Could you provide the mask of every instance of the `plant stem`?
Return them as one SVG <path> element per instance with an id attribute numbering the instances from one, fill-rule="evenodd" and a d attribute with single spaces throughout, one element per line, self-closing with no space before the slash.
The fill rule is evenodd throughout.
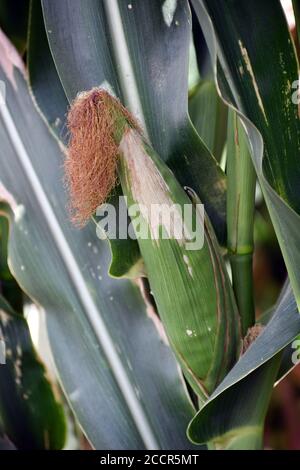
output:
<path id="1" fill-rule="evenodd" d="M 249 327 L 253 325 L 255 321 L 254 299 L 253 292 L 253 274 L 252 270 L 253 252 L 253 232 L 255 200 L 255 192 L 256 176 L 248 146 L 247 137 L 240 121 L 236 113 L 230 109 L 228 119 L 227 162 L 227 243 L 231 266 L 233 287 L 241 318 L 241 322 L 242 334 L 245 335 Z"/>

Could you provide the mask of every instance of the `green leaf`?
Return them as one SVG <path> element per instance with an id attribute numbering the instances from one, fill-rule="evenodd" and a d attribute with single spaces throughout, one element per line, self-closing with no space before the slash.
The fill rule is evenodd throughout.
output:
<path id="1" fill-rule="evenodd" d="M 15 313 L 6 301 L 0 295 L 0 331 L 5 344 L 6 363 L 0 365 L 0 420 L 5 433 L 18 449 L 61 449 L 65 443 L 66 425 L 62 405 L 57 402 L 50 384 L 46 377 L 46 372 L 35 351 L 32 344 L 28 327 L 25 318 Z"/>
<path id="2" fill-rule="evenodd" d="M 266 403 L 261 403 L 261 397 L 268 396 L 268 390 L 275 380 L 278 366 L 276 354 L 281 351 L 293 341 L 300 331 L 300 318 L 291 288 L 287 286 L 284 290 L 272 317 L 264 329 L 217 388 L 203 407 L 193 419 L 189 426 L 189 435 L 194 442 L 204 442 L 217 439 L 229 432 L 229 437 L 240 434 L 241 428 L 255 425 L 258 437 L 261 432 L 261 427 L 266 409 Z M 263 407 L 257 413 L 254 412 L 259 403 Z M 286 372 L 283 367 L 281 373 Z M 272 384 L 268 388 L 268 382 Z"/>
<path id="3" fill-rule="evenodd" d="M 23 290 L 45 309 L 49 340 L 63 388 L 81 426 L 93 445 L 99 449 L 175 448 L 186 449 L 191 446 L 185 435 L 185 427 L 195 411 L 188 397 L 177 365 L 169 348 L 159 336 L 152 320 L 160 324 L 155 314 L 148 306 L 148 315 L 138 287 L 129 281 L 113 279 L 107 275 L 110 255 L 107 243 L 96 238 L 96 226 L 92 223 L 82 230 L 75 230 L 68 221 L 62 171 L 62 156 L 58 144 L 35 109 L 22 72 L 12 64 L 21 64 L 5 38 L 1 36 L 0 46 L 5 68 L 0 68 L 0 79 L 6 82 L 6 105 L 0 106 L 1 181 L 16 201 L 11 203 L 15 214 L 10 229 L 9 254 L 10 266 Z"/>
<path id="4" fill-rule="evenodd" d="M 69 101 L 72 101 L 79 91 L 88 90 L 95 86 L 100 86 L 114 92 L 140 121 L 158 154 L 167 161 L 180 183 L 191 187 L 198 193 L 205 206 L 220 239 L 224 241 L 226 235 L 225 224 L 225 176 L 215 160 L 194 130 L 187 113 L 188 99 L 188 62 L 191 33 L 191 17 L 187 0 L 178 1 L 175 12 L 167 11 L 164 0 L 153 1 L 148 0 L 128 2 L 124 0 L 90 1 L 86 4 L 69 0 L 62 2 L 54 2 L 46 0 L 42 2 L 48 39 L 58 73 Z"/>
<path id="5" fill-rule="evenodd" d="M 30 4 L 27 45 L 28 47 L 27 58 L 29 86 L 32 91 L 39 109 L 40 108 L 53 132 L 61 141 L 66 142 L 66 124 L 65 124 L 68 102 L 53 61 L 49 47 L 43 19 L 41 3 L 40 0 L 31 0 Z"/>
<path id="6" fill-rule="evenodd" d="M 15 280 L 10 271 L 7 262 L 7 248 L 9 232 L 9 229 L 7 217 L 2 215 L 3 212 L 6 215 L 6 211 L 0 206 L 0 291 L 4 297 L 17 312 L 22 312 L 23 304 L 23 295 L 22 291 Z M 0 200 L 1 198 L 1 187 L 0 189 Z"/>
<path id="7" fill-rule="evenodd" d="M 189 103 L 189 111 L 190 117 L 199 135 L 208 148 L 218 161 L 220 162 L 224 148 L 226 139 L 227 123 L 227 109 L 224 103 L 220 98 L 217 92 L 216 87 L 214 82 L 210 80 L 203 80 L 190 92 Z"/>
<path id="8" fill-rule="evenodd" d="M 7 264 L 7 250 L 8 228 L 8 223 L 5 217 L 0 216 L 0 277 L 1 281 L 9 279 L 9 281 L 12 277 Z"/>
<path id="9" fill-rule="evenodd" d="M 111 253 L 111 263 L 109 267 L 109 273 L 112 277 L 121 278 L 137 279 L 137 278 L 145 275 L 145 271 L 138 244 L 134 239 L 129 238 L 125 240 L 119 237 L 118 231 L 116 229 L 116 239 L 109 240 Z M 127 227 L 130 222 L 125 201 L 119 203 L 119 199 L 122 195 L 121 185 L 118 185 L 109 198 L 107 202 L 115 206 L 116 212 L 116 223 L 117 229 L 124 219 L 120 220 L 120 216 L 119 212 L 123 206 L 124 214 L 126 210 L 127 218 Z M 97 229 L 99 231 L 100 221 L 97 222 Z"/>

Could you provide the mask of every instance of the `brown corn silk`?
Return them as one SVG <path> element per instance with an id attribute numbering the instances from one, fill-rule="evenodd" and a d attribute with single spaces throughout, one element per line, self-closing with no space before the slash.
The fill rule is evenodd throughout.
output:
<path id="1" fill-rule="evenodd" d="M 95 211 L 107 198 L 117 183 L 118 140 L 122 137 L 118 131 L 131 127 L 140 128 L 134 119 L 118 100 L 110 95 L 107 91 L 99 88 L 94 88 L 89 91 L 80 93 L 71 105 L 67 120 L 68 129 L 70 134 L 68 148 L 64 165 L 67 186 L 69 191 L 71 219 L 77 226 L 84 226 Z"/>

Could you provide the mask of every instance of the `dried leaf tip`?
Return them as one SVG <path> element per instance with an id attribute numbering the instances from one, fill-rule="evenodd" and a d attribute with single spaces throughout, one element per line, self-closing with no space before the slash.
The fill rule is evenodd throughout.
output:
<path id="1" fill-rule="evenodd" d="M 72 104 L 67 117 L 67 124 L 69 132 L 69 140 L 68 149 L 64 165 L 66 182 L 69 193 L 71 219 L 78 226 L 84 226 L 95 211 L 97 207 L 105 201 L 117 183 L 117 174 L 118 152 L 119 143 L 126 129 L 134 128 L 140 131 L 139 125 L 127 110 L 122 105 L 119 100 L 113 97 L 106 91 L 100 88 L 94 88 L 89 91 L 80 92 Z"/>

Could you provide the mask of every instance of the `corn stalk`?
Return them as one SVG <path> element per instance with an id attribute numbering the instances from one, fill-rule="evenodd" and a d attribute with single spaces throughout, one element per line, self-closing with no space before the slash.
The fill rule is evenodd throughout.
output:
<path id="1" fill-rule="evenodd" d="M 23 313 L 25 298 L 39 305 L 45 312 L 47 330 L 59 380 L 68 403 L 92 446 L 98 449 L 200 449 L 254 449 L 263 448 L 264 421 L 273 387 L 294 367 L 291 344 L 300 332 L 299 171 L 298 159 L 300 132 L 297 106 L 292 102 L 292 83 L 297 79 L 298 64 L 293 44 L 279 1 L 273 0 L 247 2 L 243 0 L 214 1 L 126 0 L 31 0 L 28 12 L 28 38 L 20 24 L 18 35 L 13 32 L 9 7 L 0 12 L 0 23 L 22 54 L 26 50 L 26 64 L 4 33 L 0 32 L 0 79 L 6 89 L 0 104 L 0 192 L 1 202 L 0 234 L 1 328 L 12 352 L 8 367 L 0 365 L 0 438 L 18 448 L 63 448 L 65 424 L 62 411 L 33 348 Z M 285 261 L 289 278 L 275 306 L 256 323 L 252 266 L 256 179 L 260 185 Z M 132 205 L 176 207 L 174 231 L 169 231 L 164 222 L 149 220 L 145 211 L 140 219 L 151 235 L 142 238 L 137 224 L 132 226 L 137 239 L 98 239 L 96 206 L 106 201 L 118 209 L 119 194 L 127 197 L 126 225 L 134 220 Z M 22 417 L 20 430 L 8 404 L 12 395 Z M 193 75 L 199 82 L 188 91 L 191 50 L 195 52 Z M 77 211 L 76 220 L 87 224 L 79 230 L 70 222 L 69 201 Z M 203 242 L 196 250 L 187 249 L 191 232 Z M 185 227 L 180 213 L 185 206 L 190 207 L 191 218 Z M 32 373 L 39 378 L 36 393 L 29 399 Z M 44 404 L 52 409 L 53 422 L 48 422 L 42 412 Z M 192 35 L 192 19 L 204 35 Z M 64 159 L 70 196 L 65 190 Z M 230 260 L 231 279 L 225 257 Z"/>

